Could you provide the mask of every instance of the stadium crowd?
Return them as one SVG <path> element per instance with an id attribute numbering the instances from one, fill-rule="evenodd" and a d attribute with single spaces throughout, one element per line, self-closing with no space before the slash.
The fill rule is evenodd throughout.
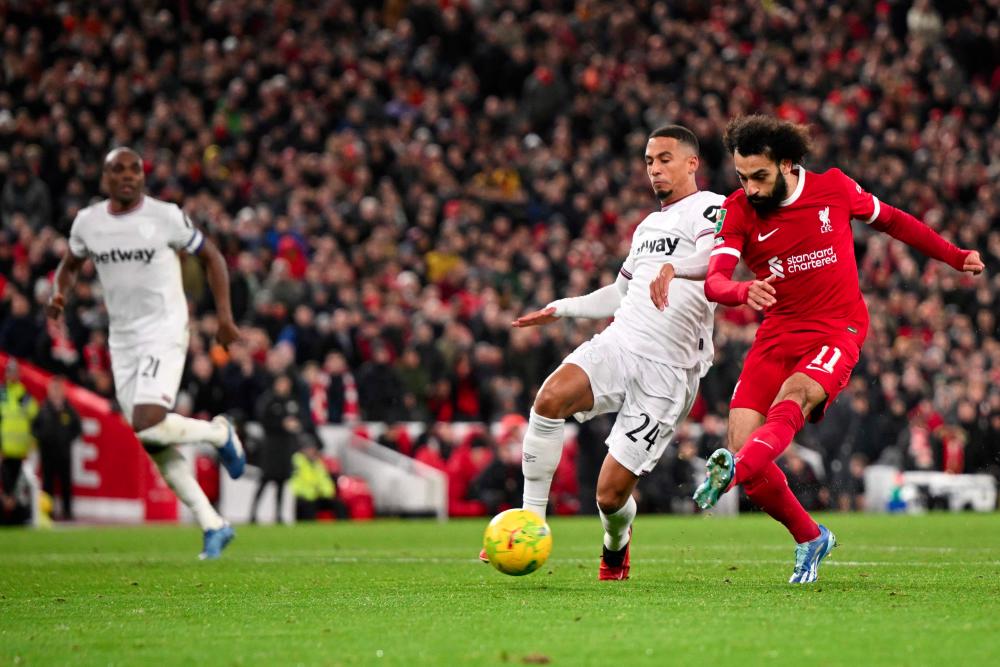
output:
<path id="1" fill-rule="evenodd" d="M 539 383 L 567 352 L 602 328 L 603 322 L 567 321 L 543 328 L 511 329 L 511 319 L 559 297 L 583 294 L 613 281 L 637 223 L 655 207 L 641 157 L 648 131 L 668 121 L 690 126 L 702 141 L 701 187 L 727 194 L 739 186 L 720 137 L 731 116 L 760 111 L 811 124 L 815 143 L 807 168 L 841 167 L 881 199 L 912 212 L 959 245 L 981 250 L 987 275 L 968 279 L 858 225 L 855 244 L 873 324 L 854 381 L 822 424 L 807 429 L 800 441 L 823 455 L 825 480 L 788 456 L 792 483 L 815 491 L 815 505 L 852 504 L 864 465 L 880 459 L 911 468 L 1000 473 L 1000 1 L 863 0 L 845 8 L 819 0 L 753 3 L 577 0 L 422 0 L 279 2 L 248 1 L 94 2 L 13 2 L 0 11 L 1 349 L 66 375 L 109 397 L 113 394 L 99 286 L 87 266 L 61 324 L 44 320 L 50 278 L 76 212 L 99 196 L 102 158 L 115 145 L 131 145 L 144 157 L 149 194 L 178 203 L 217 243 L 229 261 L 234 311 L 247 336 L 227 351 L 212 345 L 211 297 L 197 262 L 183 262 L 194 328 L 180 409 L 201 416 L 226 410 L 249 418 L 276 375 L 289 374 L 314 423 L 494 421 L 509 413 L 526 413 Z M 719 311 L 716 332 L 717 359 L 665 474 L 721 443 L 728 400 L 758 319 L 746 308 Z M 414 445 L 434 444 L 444 461 L 452 447 L 433 426 Z"/>

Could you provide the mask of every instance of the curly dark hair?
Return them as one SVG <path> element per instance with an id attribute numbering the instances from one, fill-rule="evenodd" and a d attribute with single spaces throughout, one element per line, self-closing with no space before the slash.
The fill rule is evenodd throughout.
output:
<path id="1" fill-rule="evenodd" d="M 766 115 L 756 114 L 735 118 L 729 122 L 724 132 L 724 143 L 730 154 L 739 151 L 741 155 L 764 155 L 778 164 L 786 159 L 794 163 L 800 163 L 810 151 L 810 140 L 808 127 Z"/>

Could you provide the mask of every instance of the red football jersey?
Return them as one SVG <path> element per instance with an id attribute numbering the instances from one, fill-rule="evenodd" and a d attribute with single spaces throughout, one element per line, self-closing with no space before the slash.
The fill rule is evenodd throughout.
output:
<path id="1" fill-rule="evenodd" d="M 878 201 L 840 170 L 833 169 L 821 174 L 810 172 L 799 166 L 797 188 L 771 213 L 761 217 L 749 203 L 742 188 L 732 194 L 724 201 L 714 254 L 728 254 L 743 259 L 759 281 L 775 275 L 776 305 L 766 311 L 761 333 L 804 331 L 825 331 L 836 328 L 853 327 L 863 336 L 867 329 L 869 315 L 861 294 L 854 248 L 851 219 L 859 219 L 871 224 L 878 215 Z"/>

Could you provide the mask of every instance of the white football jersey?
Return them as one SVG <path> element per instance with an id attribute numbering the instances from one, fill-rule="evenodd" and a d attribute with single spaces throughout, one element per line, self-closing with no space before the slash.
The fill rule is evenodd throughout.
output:
<path id="1" fill-rule="evenodd" d="M 670 282 L 667 307 L 660 312 L 650 299 L 649 284 L 657 276 L 662 265 L 674 259 L 689 257 L 695 252 L 697 240 L 714 236 L 716 229 L 716 215 L 726 197 L 711 192 L 699 191 L 647 216 L 637 227 L 633 235 L 630 252 L 621 269 L 621 274 L 629 280 L 629 286 L 606 333 L 614 335 L 623 347 L 642 357 L 681 368 L 700 368 L 702 373 L 707 372 L 715 355 L 712 340 L 715 304 L 708 301 L 704 293 L 704 281 L 675 278 Z"/>
<path id="2" fill-rule="evenodd" d="M 145 196 L 136 208 L 121 214 L 111 214 L 107 199 L 80 211 L 73 222 L 69 240 L 70 251 L 78 258 L 89 258 L 94 262 L 102 287 L 109 318 L 109 345 L 113 350 L 154 342 L 172 342 L 185 340 L 188 322 L 188 304 L 183 290 L 178 251 L 197 252 L 205 241 L 202 234 L 176 205 Z"/>

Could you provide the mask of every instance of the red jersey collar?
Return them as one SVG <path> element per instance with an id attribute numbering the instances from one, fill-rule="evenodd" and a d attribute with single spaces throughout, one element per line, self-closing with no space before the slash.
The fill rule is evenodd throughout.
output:
<path id="1" fill-rule="evenodd" d="M 806 177 L 806 171 L 802 165 L 795 164 L 794 168 L 798 170 L 798 182 L 794 191 L 790 196 L 779 203 L 778 207 L 785 207 L 794 203 L 801 195 L 803 191 Z"/>

